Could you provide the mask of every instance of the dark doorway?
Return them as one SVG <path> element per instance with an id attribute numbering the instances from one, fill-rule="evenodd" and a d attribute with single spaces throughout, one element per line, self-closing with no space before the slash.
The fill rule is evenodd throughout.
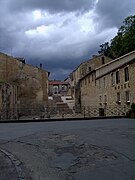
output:
<path id="1" fill-rule="evenodd" d="M 104 109 L 105 108 L 99 108 L 99 116 L 105 116 Z"/>

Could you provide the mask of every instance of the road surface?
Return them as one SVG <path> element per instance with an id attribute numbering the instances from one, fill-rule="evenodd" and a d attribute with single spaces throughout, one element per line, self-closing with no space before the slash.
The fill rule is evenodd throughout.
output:
<path id="1" fill-rule="evenodd" d="M 54 122 L 26 123 L 6 123 L 0 124 L 0 179 L 4 180 L 43 180 L 103 180 L 107 179 L 112 180 L 135 180 L 135 120 L 131 119 L 107 119 L 105 120 L 91 120 Z"/>

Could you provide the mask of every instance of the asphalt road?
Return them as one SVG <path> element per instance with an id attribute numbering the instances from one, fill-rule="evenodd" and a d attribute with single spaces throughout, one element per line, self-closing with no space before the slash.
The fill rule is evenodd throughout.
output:
<path id="1" fill-rule="evenodd" d="M 129 119 L 114 119 L 116 120 L 107 119 L 105 120 L 75 121 L 35 123 L 14 123 L 0 124 L 0 180 L 18 179 L 21 180 L 91 180 L 135 180 L 135 120 Z"/>

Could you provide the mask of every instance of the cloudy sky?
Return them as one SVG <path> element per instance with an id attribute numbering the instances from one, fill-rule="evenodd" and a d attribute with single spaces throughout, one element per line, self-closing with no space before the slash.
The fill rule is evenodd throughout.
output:
<path id="1" fill-rule="evenodd" d="M 16 57 L 24 57 L 27 63 L 35 65 L 43 64 L 43 68 L 51 72 L 50 78 L 63 79 L 77 66 L 83 61 L 89 59 L 93 54 L 97 54 L 99 49 L 99 45 L 106 41 L 108 41 L 116 35 L 118 29 L 122 24 L 123 21 L 127 16 L 135 14 L 135 0 L 0 0 L 0 51 Z"/>

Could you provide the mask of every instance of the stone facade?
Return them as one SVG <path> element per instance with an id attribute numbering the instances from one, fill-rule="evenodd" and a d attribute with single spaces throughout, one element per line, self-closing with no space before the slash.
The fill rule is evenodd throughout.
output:
<path id="1" fill-rule="evenodd" d="M 11 119 L 15 118 L 14 119 L 18 118 L 18 114 L 17 112 L 18 108 L 17 105 L 18 107 L 17 100 L 17 87 L 13 85 L 5 83 L 2 83 L 1 81 L 0 86 L 0 119 Z"/>
<path id="2" fill-rule="evenodd" d="M 67 95 L 69 87 L 69 83 L 64 81 L 65 82 L 54 80 L 50 80 L 49 83 L 49 94 L 50 96 L 55 95 L 59 95 L 57 94 L 62 95 Z"/>
<path id="3" fill-rule="evenodd" d="M 30 107 L 34 105 L 36 106 L 38 104 L 44 104 L 47 102 L 48 98 L 48 72 L 44 70 L 41 68 L 35 67 L 31 65 L 26 64 L 24 59 L 16 58 L 9 56 L 3 53 L 0 53 L 0 81 L 4 83 L 10 84 L 17 87 L 17 93 L 18 103 L 20 107 L 24 107 L 28 106 Z"/>
<path id="4" fill-rule="evenodd" d="M 129 106 L 129 108 L 132 103 L 135 103 L 135 51 L 132 52 L 127 54 L 108 63 L 97 68 L 82 78 L 81 77 L 80 84 L 80 105 L 83 106 L 98 106 L 102 108 L 106 107 L 107 106 L 114 106 L 112 105 L 119 107 L 120 105 L 123 106 Z"/>
<path id="5" fill-rule="evenodd" d="M 78 92 L 80 89 L 80 96 L 75 99 L 77 105 L 78 104 L 80 106 L 88 106 L 92 105 L 94 106 L 98 105 L 97 102 L 97 97 L 94 95 L 98 94 L 96 92 L 96 87 L 95 89 L 96 83 L 95 76 L 96 74 L 94 69 L 93 71 L 92 71 L 81 79 L 80 81 L 80 85 L 78 89 L 79 89 Z M 78 102 L 78 98 L 80 99 Z"/>
<path id="6" fill-rule="evenodd" d="M 71 91 L 71 95 L 74 99 L 77 93 L 78 94 L 79 93 L 75 91 L 78 90 L 79 83 L 80 79 L 84 77 L 86 75 L 94 70 L 98 67 L 111 61 L 112 59 L 109 58 L 103 55 L 95 55 L 90 59 L 89 60 L 82 62 L 71 74 L 70 72 L 69 78 L 70 78 L 69 82 L 70 80 Z"/>

